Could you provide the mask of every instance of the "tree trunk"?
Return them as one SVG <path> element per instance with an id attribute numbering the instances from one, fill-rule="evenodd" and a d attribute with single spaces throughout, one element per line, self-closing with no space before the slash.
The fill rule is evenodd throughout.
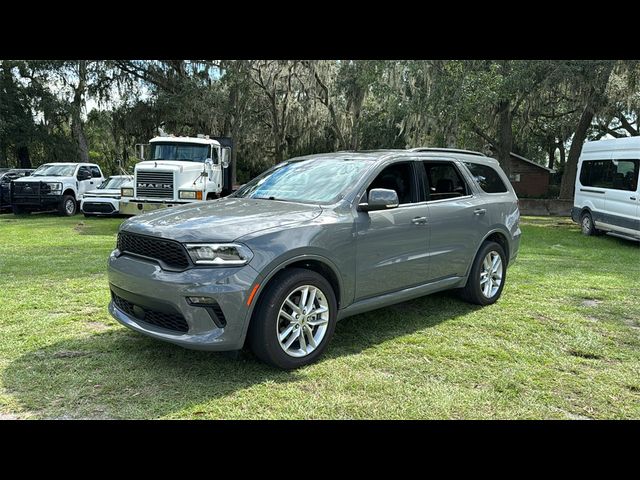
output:
<path id="1" fill-rule="evenodd" d="M 562 199 L 573 199 L 577 169 L 578 160 L 582 149 L 582 146 L 587 136 L 587 133 L 595 114 L 591 97 L 587 102 L 580 118 L 578 125 L 574 134 L 562 177 L 559 198 Z"/>
<path id="2" fill-rule="evenodd" d="M 549 157 L 548 168 L 553 169 L 555 159 L 555 155 L 556 145 L 554 144 L 550 146 L 548 153 Z"/>
<path id="3" fill-rule="evenodd" d="M 20 168 L 32 168 L 29 152 L 29 150 L 27 146 L 21 146 L 17 148 L 17 154 L 19 162 Z"/>
<path id="4" fill-rule="evenodd" d="M 511 171 L 511 154 L 513 143 L 513 133 L 512 129 L 513 117 L 510 107 L 510 103 L 508 100 L 504 100 L 499 103 L 498 112 L 498 135 L 496 149 L 497 160 L 499 161 L 501 167 L 507 176 L 509 178 Z"/>
<path id="5" fill-rule="evenodd" d="M 72 122 L 71 129 L 77 144 L 80 162 L 89 162 L 89 150 L 85 134 L 83 129 L 82 110 L 85 104 L 85 97 L 87 74 L 87 62 L 81 59 L 78 64 L 78 83 L 74 91 L 74 96 L 72 104 Z"/>
<path id="6" fill-rule="evenodd" d="M 557 146 L 559 150 L 560 154 L 559 165 L 562 167 L 564 167 L 566 160 L 566 153 L 564 144 L 561 140 L 561 142 L 559 142 Z"/>

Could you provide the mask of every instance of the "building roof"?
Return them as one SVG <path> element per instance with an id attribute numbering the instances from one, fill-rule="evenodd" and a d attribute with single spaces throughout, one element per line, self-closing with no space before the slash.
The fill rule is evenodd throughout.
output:
<path id="1" fill-rule="evenodd" d="M 541 165 L 535 162 L 512 152 L 510 152 L 510 155 L 520 160 L 535 166 L 545 170 L 549 172 L 550 173 L 555 173 L 555 170 L 549 168 Z"/>

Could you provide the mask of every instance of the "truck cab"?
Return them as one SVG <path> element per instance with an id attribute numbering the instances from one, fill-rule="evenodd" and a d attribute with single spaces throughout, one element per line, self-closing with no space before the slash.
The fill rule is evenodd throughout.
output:
<path id="1" fill-rule="evenodd" d="M 88 163 L 48 163 L 40 166 L 29 176 L 17 179 L 11 182 L 11 191 L 10 195 L 13 212 L 17 214 L 23 214 L 38 211 L 57 209 L 61 215 L 70 216 L 77 213 L 80 200 L 85 192 L 94 189 L 105 181 L 103 174 L 98 164 Z"/>
<path id="2" fill-rule="evenodd" d="M 201 135 L 194 137 L 159 136 L 151 139 L 149 145 L 140 145 L 139 156 L 144 159 L 135 166 L 133 188 L 123 188 L 120 206 L 120 214 L 135 215 L 149 211 L 181 204 L 210 200 L 225 196 L 232 192 L 232 170 L 230 166 L 232 142 L 230 138 L 222 137 L 211 138 L 208 136 Z"/>

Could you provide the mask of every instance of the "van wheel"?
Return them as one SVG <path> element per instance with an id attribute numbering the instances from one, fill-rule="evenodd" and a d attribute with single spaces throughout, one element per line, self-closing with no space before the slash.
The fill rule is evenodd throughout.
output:
<path id="1" fill-rule="evenodd" d="M 334 332 L 337 314 L 337 303 L 333 289 L 326 279 L 316 272 L 304 269 L 292 268 L 283 270 L 271 280 L 262 294 L 248 333 L 248 340 L 250 348 L 259 359 L 273 366 L 288 370 L 298 368 L 316 361 L 325 350 Z"/>
<path id="2" fill-rule="evenodd" d="M 593 220 L 592 215 L 588 212 L 584 212 L 581 217 L 581 230 L 583 234 L 588 236 L 597 235 L 601 232 L 596 229 Z"/>
<path id="3" fill-rule="evenodd" d="M 72 216 L 76 214 L 77 210 L 77 204 L 73 196 L 69 195 L 64 195 L 59 205 L 58 211 L 61 215 L 68 216 Z"/>
<path id="4" fill-rule="evenodd" d="M 473 263 L 467 283 L 461 292 L 462 298 L 471 303 L 482 305 L 487 305 L 495 303 L 500 297 L 505 284 L 507 267 L 506 256 L 503 247 L 498 243 L 489 241 L 484 243 L 480 249 Z"/>

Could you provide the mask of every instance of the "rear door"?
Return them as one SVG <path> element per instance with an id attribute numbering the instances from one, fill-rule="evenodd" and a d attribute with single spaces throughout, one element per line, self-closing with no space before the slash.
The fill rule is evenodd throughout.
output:
<path id="1" fill-rule="evenodd" d="M 430 276 L 435 280 L 465 275 L 474 256 L 476 248 L 488 229 L 489 221 L 489 214 L 481 196 L 474 192 L 462 173 L 462 165 L 452 160 L 427 160 L 419 163 L 423 166 L 428 209 L 430 238 L 429 243 L 430 256 L 429 261 Z"/>

